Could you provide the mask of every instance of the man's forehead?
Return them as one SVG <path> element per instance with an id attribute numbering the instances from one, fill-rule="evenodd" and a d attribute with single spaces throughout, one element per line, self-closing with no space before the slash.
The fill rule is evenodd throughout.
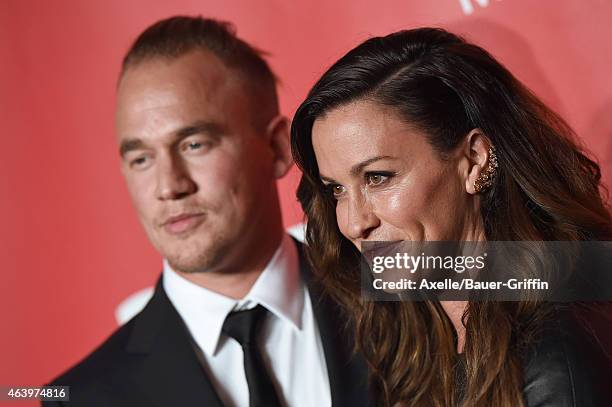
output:
<path id="1" fill-rule="evenodd" d="M 230 68 L 216 55 L 212 52 L 205 49 L 194 49 L 178 55 L 157 55 L 151 56 L 132 62 L 125 68 L 122 76 L 126 76 L 126 74 L 141 71 L 139 72 L 155 71 L 157 74 L 161 70 L 167 69 L 171 71 L 188 75 L 192 72 L 198 71 L 202 74 L 207 75 L 213 75 L 217 73 L 226 73 Z"/>
<path id="2" fill-rule="evenodd" d="M 170 60 L 161 59 L 141 62 L 126 70 L 118 88 L 116 112 L 117 139 L 133 138 L 143 134 L 163 134 L 170 133 L 196 120 L 202 120 L 226 125 L 230 117 L 250 117 L 251 104 L 243 82 L 235 70 L 226 68 L 216 57 L 197 52 Z"/>
<path id="3" fill-rule="evenodd" d="M 225 100 L 235 98 L 234 92 L 241 92 L 235 73 L 228 69 L 215 57 L 198 51 L 170 60 L 166 58 L 156 58 L 149 61 L 142 61 L 126 70 L 119 84 L 117 98 L 117 119 L 156 109 L 172 108 L 176 106 L 198 108 L 214 108 L 224 104 Z"/>
<path id="4" fill-rule="evenodd" d="M 236 73 L 226 67 L 216 56 L 197 51 L 173 59 L 160 57 L 140 62 L 134 66 L 127 68 L 122 77 L 118 89 L 118 95 L 120 99 L 144 92 L 157 92 L 163 95 L 169 92 L 184 93 L 183 97 L 214 92 L 222 89 L 237 81 Z"/>

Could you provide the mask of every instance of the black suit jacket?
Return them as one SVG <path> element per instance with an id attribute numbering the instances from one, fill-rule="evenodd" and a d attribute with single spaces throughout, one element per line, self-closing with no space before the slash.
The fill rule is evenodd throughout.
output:
<path id="1" fill-rule="evenodd" d="M 42 406 L 111 406 L 115 407 L 132 406 L 192 406 L 219 407 L 223 406 L 207 374 L 198 360 L 186 327 L 165 293 L 160 278 L 157 283 L 153 297 L 139 314 L 115 332 L 100 346 L 78 364 L 53 381 L 50 385 L 70 385 L 70 402 L 45 402 Z M 333 407 L 374 405 L 368 390 L 366 364 L 359 355 L 352 356 L 352 328 L 348 327 L 341 309 L 328 298 L 311 278 L 311 274 L 303 255 L 301 246 L 298 242 L 301 273 L 308 287 L 324 350 L 330 385 Z"/>

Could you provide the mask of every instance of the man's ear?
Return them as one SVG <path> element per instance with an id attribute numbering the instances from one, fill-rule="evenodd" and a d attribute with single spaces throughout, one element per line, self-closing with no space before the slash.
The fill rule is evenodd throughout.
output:
<path id="1" fill-rule="evenodd" d="M 271 120 L 266 129 L 266 133 L 273 155 L 273 170 L 275 178 L 282 178 L 289 170 L 293 164 L 293 160 L 291 152 L 289 128 L 289 120 L 280 114 Z"/>
<path id="2" fill-rule="evenodd" d="M 490 159 L 490 155 L 489 151 L 492 144 L 491 142 L 481 129 L 476 128 L 470 131 L 465 138 L 464 153 L 469 164 L 465 180 L 465 184 L 466 192 L 473 195 L 477 194 L 474 184 L 483 171 L 487 168 Z"/>

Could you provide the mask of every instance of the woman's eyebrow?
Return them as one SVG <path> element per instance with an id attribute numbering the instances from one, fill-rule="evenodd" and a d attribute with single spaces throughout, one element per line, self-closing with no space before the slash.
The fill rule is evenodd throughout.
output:
<path id="1" fill-rule="evenodd" d="M 331 178 L 325 176 L 319 173 L 321 181 L 323 181 L 325 183 L 330 183 L 337 184 L 338 182 Z"/>
<path id="2" fill-rule="evenodd" d="M 396 158 L 391 156 L 385 155 L 380 155 L 382 156 L 377 156 L 369 158 L 353 166 L 350 171 L 351 175 L 356 176 L 360 174 L 366 166 L 367 166 L 375 162 L 386 159 L 394 159 Z"/>
<path id="3" fill-rule="evenodd" d="M 388 159 L 394 160 L 396 157 L 385 155 L 380 155 L 382 156 L 377 156 L 369 158 L 355 165 L 351 168 L 350 173 L 353 176 L 357 176 L 362 172 L 365 167 L 373 163 L 381 160 Z M 324 182 L 331 183 L 339 183 L 333 179 L 322 174 L 319 174 L 320 179 Z"/>

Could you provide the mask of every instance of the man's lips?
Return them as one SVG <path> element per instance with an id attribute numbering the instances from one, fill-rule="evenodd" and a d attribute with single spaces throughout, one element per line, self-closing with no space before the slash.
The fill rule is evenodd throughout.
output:
<path id="1" fill-rule="evenodd" d="M 204 213 L 194 213 L 192 214 L 181 214 L 169 217 L 162 225 L 167 232 L 171 234 L 181 234 L 186 232 L 198 226 L 204 219 Z"/>

